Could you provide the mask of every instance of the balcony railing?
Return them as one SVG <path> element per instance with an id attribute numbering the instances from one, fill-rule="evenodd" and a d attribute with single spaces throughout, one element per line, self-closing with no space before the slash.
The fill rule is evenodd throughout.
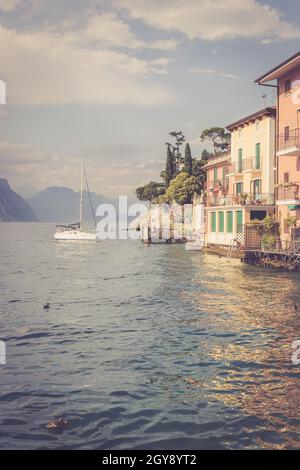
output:
<path id="1" fill-rule="evenodd" d="M 247 206 L 257 206 L 274 205 L 275 201 L 274 194 L 268 193 L 262 193 L 258 194 L 249 194 L 231 195 L 217 196 L 211 195 L 208 199 L 207 197 L 206 205 L 210 207 L 215 206 L 232 206 L 236 205 Z"/>
<path id="2" fill-rule="evenodd" d="M 294 128 L 296 129 L 293 129 L 278 135 L 278 150 L 281 151 L 287 150 L 287 149 L 295 147 L 300 147 L 300 129 L 298 128 Z"/>
<path id="3" fill-rule="evenodd" d="M 260 170 L 261 168 L 261 158 L 258 159 L 254 158 L 246 158 L 248 159 L 244 159 L 240 162 L 236 162 L 231 164 L 230 166 L 229 173 L 241 173 L 245 171 L 254 170 Z"/>
<path id="4" fill-rule="evenodd" d="M 278 200 L 284 201 L 285 200 L 299 200 L 300 198 L 300 182 L 296 182 L 294 183 L 290 183 L 282 184 L 284 185 L 278 187 L 278 192 L 277 196 Z"/>
<path id="5" fill-rule="evenodd" d="M 205 190 L 210 191 L 227 191 L 228 189 L 228 182 L 226 181 L 217 180 L 214 180 L 210 181 L 206 181 L 204 187 Z"/>

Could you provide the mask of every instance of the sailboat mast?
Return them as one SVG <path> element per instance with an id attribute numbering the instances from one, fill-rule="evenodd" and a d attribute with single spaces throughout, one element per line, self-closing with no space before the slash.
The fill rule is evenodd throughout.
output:
<path id="1" fill-rule="evenodd" d="M 83 213 L 83 164 L 82 162 L 81 169 L 81 181 L 80 198 L 80 229 L 82 225 Z"/>

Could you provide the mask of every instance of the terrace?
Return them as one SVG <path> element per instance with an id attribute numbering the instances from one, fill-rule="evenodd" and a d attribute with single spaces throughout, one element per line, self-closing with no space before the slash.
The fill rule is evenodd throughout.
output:
<path id="1" fill-rule="evenodd" d="M 234 206 L 238 205 L 243 206 L 261 206 L 274 205 L 275 201 L 274 194 L 262 193 L 258 194 L 244 194 L 234 195 L 214 196 L 213 194 L 207 199 L 206 204 L 208 207 L 223 206 Z"/>
<path id="2" fill-rule="evenodd" d="M 286 201 L 291 200 L 295 201 L 296 200 L 300 200 L 300 182 L 292 182 L 290 183 L 284 183 L 281 185 L 279 185 L 278 190 L 277 199 L 281 201 Z"/>
<path id="3" fill-rule="evenodd" d="M 260 159 L 252 158 L 249 158 L 245 159 L 241 160 L 243 161 L 233 163 L 231 164 L 229 169 L 229 173 L 232 174 L 238 173 L 239 174 L 246 171 L 257 171 L 261 170 L 261 161 Z"/>
<path id="4" fill-rule="evenodd" d="M 287 127 L 284 133 L 278 135 L 277 140 L 277 156 L 281 156 L 300 155 L 300 129 L 296 128 L 291 130 Z"/>
<path id="5" fill-rule="evenodd" d="M 210 192 L 217 191 L 222 191 L 227 192 L 228 190 L 229 184 L 228 186 L 228 181 L 224 180 L 223 181 L 219 180 L 210 180 L 205 182 L 204 187 L 205 190 Z"/>

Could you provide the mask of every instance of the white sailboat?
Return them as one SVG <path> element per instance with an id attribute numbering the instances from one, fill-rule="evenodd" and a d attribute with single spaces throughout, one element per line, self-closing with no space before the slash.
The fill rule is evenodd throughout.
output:
<path id="1" fill-rule="evenodd" d="M 91 241 L 96 240 L 96 233 L 91 233 L 84 231 L 82 227 L 83 219 L 83 177 L 85 180 L 89 197 L 95 225 L 96 227 L 96 222 L 89 191 L 87 181 L 84 165 L 82 162 L 81 171 L 81 179 L 80 202 L 80 218 L 79 222 L 67 225 L 56 225 L 56 231 L 54 235 L 54 240 L 84 240 Z"/>

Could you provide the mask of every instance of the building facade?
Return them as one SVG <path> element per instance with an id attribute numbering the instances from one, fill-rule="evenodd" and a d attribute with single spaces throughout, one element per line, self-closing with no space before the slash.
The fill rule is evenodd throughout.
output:
<path id="1" fill-rule="evenodd" d="M 243 244 L 243 229 L 245 224 L 249 224 L 253 220 L 261 220 L 274 212 L 274 170 L 275 148 L 275 124 L 276 108 L 270 107 L 259 111 L 227 126 L 227 128 L 231 133 L 231 150 L 230 155 L 218 156 L 210 160 L 204 167 L 207 172 L 206 197 L 206 244 L 228 246 L 236 239 Z"/>
<path id="2" fill-rule="evenodd" d="M 259 84 L 264 85 L 271 85 L 273 81 L 277 90 L 277 107 L 276 164 L 276 210 L 279 223 L 280 221 L 281 237 L 284 246 L 288 246 L 295 230 L 295 226 L 300 226 L 300 51 L 293 56 L 266 73 L 255 81 Z"/>

